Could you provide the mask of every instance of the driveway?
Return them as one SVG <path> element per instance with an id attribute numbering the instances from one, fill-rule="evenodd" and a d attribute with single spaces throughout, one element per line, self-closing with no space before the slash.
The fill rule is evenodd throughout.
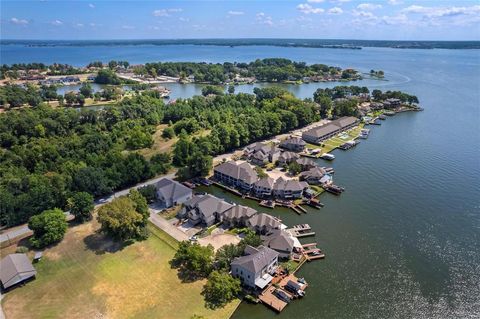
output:
<path id="1" fill-rule="evenodd" d="M 188 240 L 188 236 L 173 225 L 171 224 L 165 219 L 153 212 L 150 213 L 149 221 L 150 221 L 156 226 L 165 232 L 178 241 L 181 241 Z"/>

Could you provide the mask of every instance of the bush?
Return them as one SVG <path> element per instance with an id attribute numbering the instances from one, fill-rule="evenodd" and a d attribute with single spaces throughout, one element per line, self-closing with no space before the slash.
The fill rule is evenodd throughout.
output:
<path id="1" fill-rule="evenodd" d="M 26 253 L 30 250 L 27 247 L 23 246 L 18 246 L 16 250 L 16 253 Z"/>
<path id="2" fill-rule="evenodd" d="M 68 224 L 67 224 L 64 213 L 59 209 L 53 209 L 51 210 L 44 210 L 41 214 L 37 215 L 31 217 L 29 221 L 28 226 L 33 232 L 33 236 L 30 240 L 33 247 L 38 248 L 44 247 L 51 244 L 61 241 L 63 238 L 67 229 Z"/>
<path id="3" fill-rule="evenodd" d="M 166 127 L 162 132 L 162 137 L 165 139 L 170 139 L 174 137 L 175 136 L 175 132 L 173 128 L 171 127 Z"/>

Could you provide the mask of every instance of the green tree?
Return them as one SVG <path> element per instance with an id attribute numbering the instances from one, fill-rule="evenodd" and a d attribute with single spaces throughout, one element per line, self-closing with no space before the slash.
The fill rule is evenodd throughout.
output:
<path id="1" fill-rule="evenodd" d="M 51 244 L 58 242 L 62 240 L 66 232 L 68 225 L 64 214 L 61 210 L 56 208 L 57 209 L 45 210 L 40 214 L 31 217 L 28 224 L 29 228 L 33 231 L 33 236 L 30 240 L 33 247 L 38 248 L 44 247 Z"/>
<path id="2" fill-rule="evenodd" d="M 299 165 L 296 161 L 292 161 L 288 166 L 288 168 L 289 172 L 293 175 L 298 175 L 301 171 L 302 173 L 302 168 L 300 164 Z"/>
<path id="3" fill-rule="evenodd" d="M 211 272 L 213 265 L 214 250 L 212 245 L 202 246 L 197 243 L 193 243 L 189 241 L 181 241 L 179 246 L 171 262 L 172 266 L 179 268 L 187 276 L 192 278 L 205 277 Z"/>
<path id="4" fill-rule="evenodd" d="M 99 210 L 97 219 L 101 226 L 101 231 L 119 240 L 125 241 L 139 239 L 144 239 L 146 235 L 144 216 L 140 213 L 136 211 L 136 203 L 127 196 L 123 196 L 115 199 L 111 202 L 102 206 Z"/>
<path id="5" fill-rule="evenodd" d="M 91 84 L 87 82 L 84 82 L 80 88 L 79 91 L 79 93 L 83 95 L 83 96 L 88 98 L 92 96 L 93 94 L 93 89 Z"/>
<path id="6" fill-rule="evenodd" d="M 205 96 L 212 94 L 213 95 L 222 95 L 224 94 L 224 90 L 223 87 L 216 86 L 210 85 L 208 85 L 202 88 L 202 95 Z"/>
<path id="7" fill-rule="evenodd" d="M 108 69 L 102 69 L 98 71 L 97 75 L 94 80 L 95 83 L 100 84 L 104 84 L 117 85 L 121 84 L 121 80 L 118 77 L 112 70 Z"/>
<path id="8" fill-rule="evenodd" d="M 242 252 L 243 252 L 246 246 L 248 245 L 253 247 L 257 247 L 262 244 L 262 241 L 260 237 L 253 231 L 249 229 L 245 229 L 245 235 L 239 244 L 239 246 Z"/>
<path id="9" fill-rule="evenodd" d="M 136 189 L 131 189 L 128 195 L 128 198 L 132 200 L 134 202 L 135 210 L 143 216 L 144 224 L 145 225 L 147 224 L 149 216 L 150 216 L 148 205 L 146 198 Z"/>
<path id="10" fill-rule="evenodd" d="M 230 94 L 234 94 L 235 92 L 235 86 L 233 85 L 229 85 L 228 89 L 228 93 Z"/>
<path id="11" fill-rule="evenodd" d="M 139 193 L 146 199 L 148 203 L 150 203 L 154 202 L 157 198 L 157 193 L 155 185 L 145 185 L 147 186 L 139 187 L 138 189 Z"/>
<path id="12" fill-rule="evenodd" d="M 215 257 L 216 268 L 218 269 L 222 269 L 227 271 L 231 268 L 230 267 L 231 262 L 234 258 L 242 255 L 243 251 L 242 247 L 232 244 L 228 244 L 230 245 L 225 245 L 221 247 L 221 248 L 217 250 Z"/>
<path id="13" fill-rule="evenodd" d="M 174 137 L 175 136 L 175 132 L 173 128 L 171 127 L 166 127 L 162 132 L 162 137 L 166 139 L 170 139 Z"/>
<path id="14" fill-rule="evenodd" d="M 76 192 L 68 201 L 68 206 L 70 209 L 70 213 L 74 215 L 76 220 L 83 222 L 92 218 L 92 214 L 94 207 L 94 197 L 90 194 L 86 192 Z"/>
<path id="15" fill-rule="evenodd" d="M 217 271 L 213 271 L 209 276 L 202 293 L 204 296 L 206 304 L 209 308 L 214 309 L 224 307 L 227 303 L 231 301 L 237 297 L 241 291 L 241 283 L 239 279 L 233 277 L 226 272 Z"/>

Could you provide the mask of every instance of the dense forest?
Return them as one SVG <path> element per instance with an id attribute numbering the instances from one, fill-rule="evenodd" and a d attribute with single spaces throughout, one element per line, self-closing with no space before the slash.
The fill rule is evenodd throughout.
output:
<path id="1" fill-rule="evenodd" d="M 78 192 L 87 192 L 97 197 L 108 194 L 114 190 L 126 187 L 168 171 L 172 162 L 178 167 L 180 177 L 206 175 L 211 168 L 212 156 L 257 140 L 303 126 L 319 119 L 317 105 L 310 100 L 303 101 L 278 88 L 255 89 L 255 95 L 247 94 L 208 96 L 198 96 L 166 105 L 150 91 L 143 92 L 101 110 L 79 110 L 64 108 L 51 108 L 41 103 L 38 107 L 15 110 L 0 115 L 0 221 L 2 225 L 14 225 L 27 221 L 30 216 L 55 207 L 65 209 L 69 198 Z M 149 147 L 153 144 L 152 134 L 160 123 L 170 123 L 180 137 L 173 150 L 172 159 L 168 153 L 157 154 L 148 159 L 139 154 L 136 150 Z M 208 130 L 210 134 L 195 137 L 195 131 Z"/>

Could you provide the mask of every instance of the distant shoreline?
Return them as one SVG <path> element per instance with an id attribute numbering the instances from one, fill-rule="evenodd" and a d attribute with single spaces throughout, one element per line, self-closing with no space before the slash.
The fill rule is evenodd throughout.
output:
<path id="1" fill-rule="evenodd" d="M 98 46 L 154 45 L 158 46 L 175 45 L 203 45 L 236 47 L 241 46 L 266 46 L 289 47 L 320 48 L 343 49 L 349 49 L 358 50 L 367 47 L 377 47 L 401 49 L 480 49 L 480 41 L 401 41 L 379 40 L 338 40 L 316 39 L 177 39 L 165 40 L 146 39 L 142 40 L 1 40 L 0 45 L 23 45 L 29 47 L 53 47 L 64 46 L 75 47 Z"/>

